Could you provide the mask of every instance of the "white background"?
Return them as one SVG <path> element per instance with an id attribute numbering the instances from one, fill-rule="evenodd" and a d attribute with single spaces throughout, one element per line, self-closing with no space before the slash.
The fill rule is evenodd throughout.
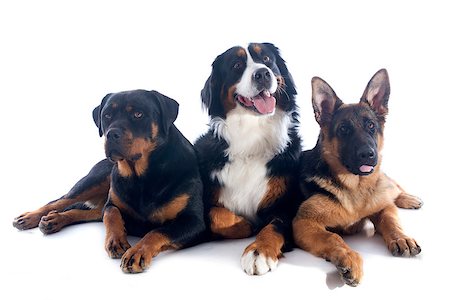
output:
<path id="1" fill-rule="evenodd" d="M 269 299 L 285 297 L 304 299 L 332 296 L 337 299 L 386 298 L 395 299 L 448 294 L 445 281 L 449 265 L 447 256 L 448 168 L 449 52 L 449 10 L 444 1 L 311 1 L 307 4 L 294 1 L 108 1 L 17 1 L 1 1 L 0 8 L 0 164 L 1 202 L 0 217 L 2 273 L 0 297 L 47 299 L 112 298 L 172 299 L 176 298 L 203 299 Z M 211 70 L 210 65 L 218 54 L 235 45 L 244 45 L 249 42 L 271 42 L 279 47 L 296 82 L 305 150 L 314 146 L 319 129 L 312 115 L 310 78 L 317 75 L 326 80 L 345 102 L 358 101 L 370 77 L 380 68 L 387 68 L 391 81 L 390 114 L 387 123 L 383 168 L 410 192 L 423 198 L 425 206 L 418 211 L 400 210 L 400 216 L 406 232 L 415 238 L 424 250 L 418 257 L 411 259 L 391 257 L 379 236 L 368 238 L 362 234 L 345 240 L 363 256 L 365 276 L 359 287 L 342 286 L 333 266 L 298 249 L 285 255 L 276 271 L 260 277 L 248 277 L 240 268 L 240 254 L 252 239 L 209 243 L 182 251 L 166 253 L 155 258 L 149 270 L 141 275 L 125 275 L 119 268 L 119 260 L 109 260 L 103 248 L 104 230 L 101 222 L 72 226 L 55 235 L 45 236 L 37 229 L 21 232 L 12 227 L 12 219 L 23 212 L 35 209 L 62 195 L 98 161 L 104 157 L 102 140 L 91 118 L 92 111 L 106 93 L 139 88 L 157 90 L 180 102 L 180 113 L 176 125 L 192 142 L 207 129 L 208 119 L 200 104 L 200 91 Z"/>

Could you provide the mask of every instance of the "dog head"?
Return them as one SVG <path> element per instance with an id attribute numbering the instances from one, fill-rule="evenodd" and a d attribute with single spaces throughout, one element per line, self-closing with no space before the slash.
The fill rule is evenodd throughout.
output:
<path id="1" fill-rule="evenodd" d="M 312 78 L 312 100 L 315 117 L 321 128 L 320 142 L 322 143 L 322 153 L 324 158 L 331 167 L 337 170 L 345 170 L 356 175 L 368 175 L 374 172 L 379 161 L 379 154 L 383 145 L 383 133 L 386 116 L 388 112 L 388 103 L 390 88 L 388 74 L 385 69 L 381 69 L 370 80 L 358 104 L 344 104 L 336 95 L 332 88 L 321 78 L 316 77 Z"/>
<path id="2" fill-rule="evenodd" d="M 252 43 L 245 47 L 237 46 L 229 49 L 217 57 L 212 65 L 212 72 L 206 82 L 201 94 L 203 104 L 211 117 L 218 117 L 225 118 L 228 112 L 241 106 L 247 113 L 257 115 L 271 115 L 278 108 L 288 111 L 295 110 L 294 98 L 296 94 L 295 85 L 284 61 L 280 56 L 278 48 L 269 43 Z"/>
<path id="3" fill-rule="evenodd" d="M 108 158 L 114 162 L 123 161 L 136 162 L 142 159 L 146 160 L 151 151 L 152 151 L 166 140 L 169 130 L 176 118 L 178 113 L 178 103 L 174 100 L 163 95 L 156 91 L 134 90 L 117 93 L 108 94 L 103 99 L 100 105 L 93 110 L 93 115 L 94 121 L 98 128 L 100 136 L 105 135 L 105 153 Z"/>

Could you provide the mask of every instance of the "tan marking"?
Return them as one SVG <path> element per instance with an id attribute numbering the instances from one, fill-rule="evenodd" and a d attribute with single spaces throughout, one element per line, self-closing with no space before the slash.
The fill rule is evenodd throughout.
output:
<path id="1" fill-rule="evenodd" d="M 241 48 L 240 47 L 237 51 L 237 56 L 242 57 L 246 57 L 247 55 L 245 49 Z"/>
<path id="2" fill-rule="evenodd" d="M 177 249 L 181 246 L 172 243 L 169 237 L 163 234 L 156 231 L 153 231 L 148 233 L 134 246 L 127 251 L 122 258 L 121 268 L 124 272 L 129 273 L 136 273 L 143 272 L 150 265 L 152 258 L 159 254 L 160 252 L 171 249 Z"/>
<path id="3" fill-rule="evenodd" d="M 117 162 L 118 170 L 120 176 L 125 178 L 130 177 L 133 175 L 133 170 L 128 161 L 124 160 L 122 160 Z"/>
<path id="4" fill-rule="evenodd" d="M 143 221 L 144 219 L 141 215 L 132 208 L 125 203 L 120 198 L 116 193 L 112 187 L 110 190 L 109 197 L 112 204 L 118 208 L 121 212 L 126 214 L 135 219 Z"/>
<path id="5" fill-rule="evenodd" d="M 258 44 L 253 44 L 253 51 L 254 49 L 255 53 L 260 54 L 262 50 L 261 46 Z"/>
<path id="6" fill-rule="evenodd" d="M 227 113 L 231 110 L 235 108 L 237 104 L 234 98 L 234 96 L 236 89 L 236 85 L 232 85 L 226 92 L 222 87 L 222 98 L 223 104 L 225 111 L 225 113 Z"/>
<path id="7" fill-rule="evenodd" d="M 151 153 L 155 149 L 157 145 L 156 141 L 159 131 L 158 125 L 154 121 L 151 126 L 152 135 L 152 139 L 146 139 L 138 138 L 134 139 L 130 152 L 132 155 L 140 153 L 143 156 L 138 160 L 136 161 L 134 167 L 136 175 L 139 176 L 143 175 L 148 168 L 148 160 Z"/>
<path id="8" fill-rule="evenodd" d="M 175 219 L 180 212 L 186 207 L 190 198 L 188 194 L 183 194 L 176 197 L 168 203 L 163 206 L 152 213 L 149 218 L 152 222 L 163 223 L 167 221 Z"/>
<path id="9" fill-rule="evenodd" d="M 287 189 L 287 179 L 284 177 L 271 177 L 268 182 L 267 187 L 267 189 L 266 193 L 263 198 L 259 204 L 258 209 L 260 209 L 265 208 L 270 206 L 283 195 L 284 195 Z"/>
<path id="10" fill-rule="evenodd" d="M 125 227 L 123 219 L 118 207 L 112 206 L 108 206 L 105 210 L 103 216 L 103 221 L 105 228 L 106 235 L 104 247 L 108 254 L 112 258 L 120 258 L 130 246 L 127 240 Z"/>
<path id="11" fill-rule="evenodd" d="M 229 210 L 223 207 L 212 207 L 209 214 L 210 220 L 211 231 L 215 234 L 224 238 L 236 239 L 249 237 L 252 233 L 252 229 L 251 225 L 247 220 L 240 216 L 238 216 Z"/>
<path id="12" fill-rule="evenodd" d="M 275 261 L 282 256 L 281 250 L 283 246 L 285 241 L 283 236 L 275 230 L 274 225 L 270 224 L 266 226 L 257 234 L 255 242 L 249 245 L 244 251 L 244 255 L 251 251 L 257 251 L 257 253 L 263 255 L 267 258 L 270 258 Z"/>

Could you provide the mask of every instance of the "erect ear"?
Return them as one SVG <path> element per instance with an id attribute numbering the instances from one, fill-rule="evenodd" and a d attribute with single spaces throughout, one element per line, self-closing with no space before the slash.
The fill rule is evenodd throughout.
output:
<path id="1" fill-rule="evenodd" d="M 168 134 L 169 127 L 173 124 L 176 119 L 178 115 L 179 105 L 175 100 L 164 95 L 156 91 L 149 92 L 157 99 L 157 103 L 159 106 L 161 114 L 161 120 L 162 132 L 164 135 Z"/>
<path id="2" fill-rule="evenodd" d="M 217 116 L 224 117 L 224 111 L 221 103 L 220 102 L 220 86 L 221 78 L 219 70 L 221 64 L 223 60 L 223 54 L 217 56 L 212 65 L 212 70 L 210 75 L 206 81 L 204 87 L 201 91 L 201 96 L 203 108 L 207 110 L 210 116 Z"/>
<path id="3" fill-rule="evenodd" d="M 264 45 L 270 49 L 275 55 L 276 59 L 276 64 L 278 68 L 279 69 L 284 81 L 284 86 L 283 88 L 286 93 L 285 94 L 288 98 L 286 99 L 291 101 L 295 100 L 288 97 L 297 95 L 297 93 L 294 82 L 292 76 L 288 70 L 285 60 L 281 57 L 279 48 L 278 48 L 274 45 L 271 43 L 263 43 L 263 46 Z"/>
<path id="4" fill-rule="evenodd" d="M 102 100 L 100 105 L 95 108 L 94 109 L 92 113 L 93 118 L 95 123 L 99 130 L 99 136 L 102 137 L 103 133 L 101 123 L 101 112 L 106 102 L 110 97 L 113 94 L 111 93 L 109 94 L 107 94 Z"/>
<path id="5" fill-rule="evenodd" d="M 334 112 L 338 108 L 342 105 L 342 101 L 338 98 L 336 94 L 329 84 L 322 79 L 318 77 L 312 77 L 312 103 L 316 121 L 318 122 L 320 126 L 327 125 L 331 122 Z"/>
<path id="6" fill-rule="evenodd" d="M 381 69 L 372 77 L 367 86 L 361 98 L 361 102 L 365 102 L 369 104 L 379 117 L 383 118 L 387 115 L 388 111 L 388 103 L 390 92 L 390 86 L 388 74 L 385 69 Z"/>

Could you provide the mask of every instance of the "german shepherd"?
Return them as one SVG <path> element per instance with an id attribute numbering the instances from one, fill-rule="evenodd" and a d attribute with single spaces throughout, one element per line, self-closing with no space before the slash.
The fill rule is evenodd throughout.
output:
<path id="1" fill-rule="evenodd" d="M 420 254 L 421 248 L 415 240 L 405 235 L 399 223 L 396 206 L 408 208 L 420 208 L 421 202 L 418 198 L 408 194 L 393 181 L 380 171 L 381 155 L 383 144 L 383 131 L 388 108 L 390 86 L 387 71 L 381 68 L 370 80 L 358 104 L 344 104 L 336 95 L 332 88 L 321 78 L 316 77 L 312 78 L 312 100 L 315 117 L 321 128 L 317 145 L 311 150 L 303 152 L 300 162 L 300 186 L 303 199 L 293 223 L 294 238 L 297 246 L 334 264 L 346 284 L 354 286 L 359 284 L 363 274 L 361 256 L 347 245 L 338 233 L 354 233 L 363 228 L 367 219 L 373 223 L 376 231 L 381 234 L 390 252 L 395 256 L 411 257 Z"/>

